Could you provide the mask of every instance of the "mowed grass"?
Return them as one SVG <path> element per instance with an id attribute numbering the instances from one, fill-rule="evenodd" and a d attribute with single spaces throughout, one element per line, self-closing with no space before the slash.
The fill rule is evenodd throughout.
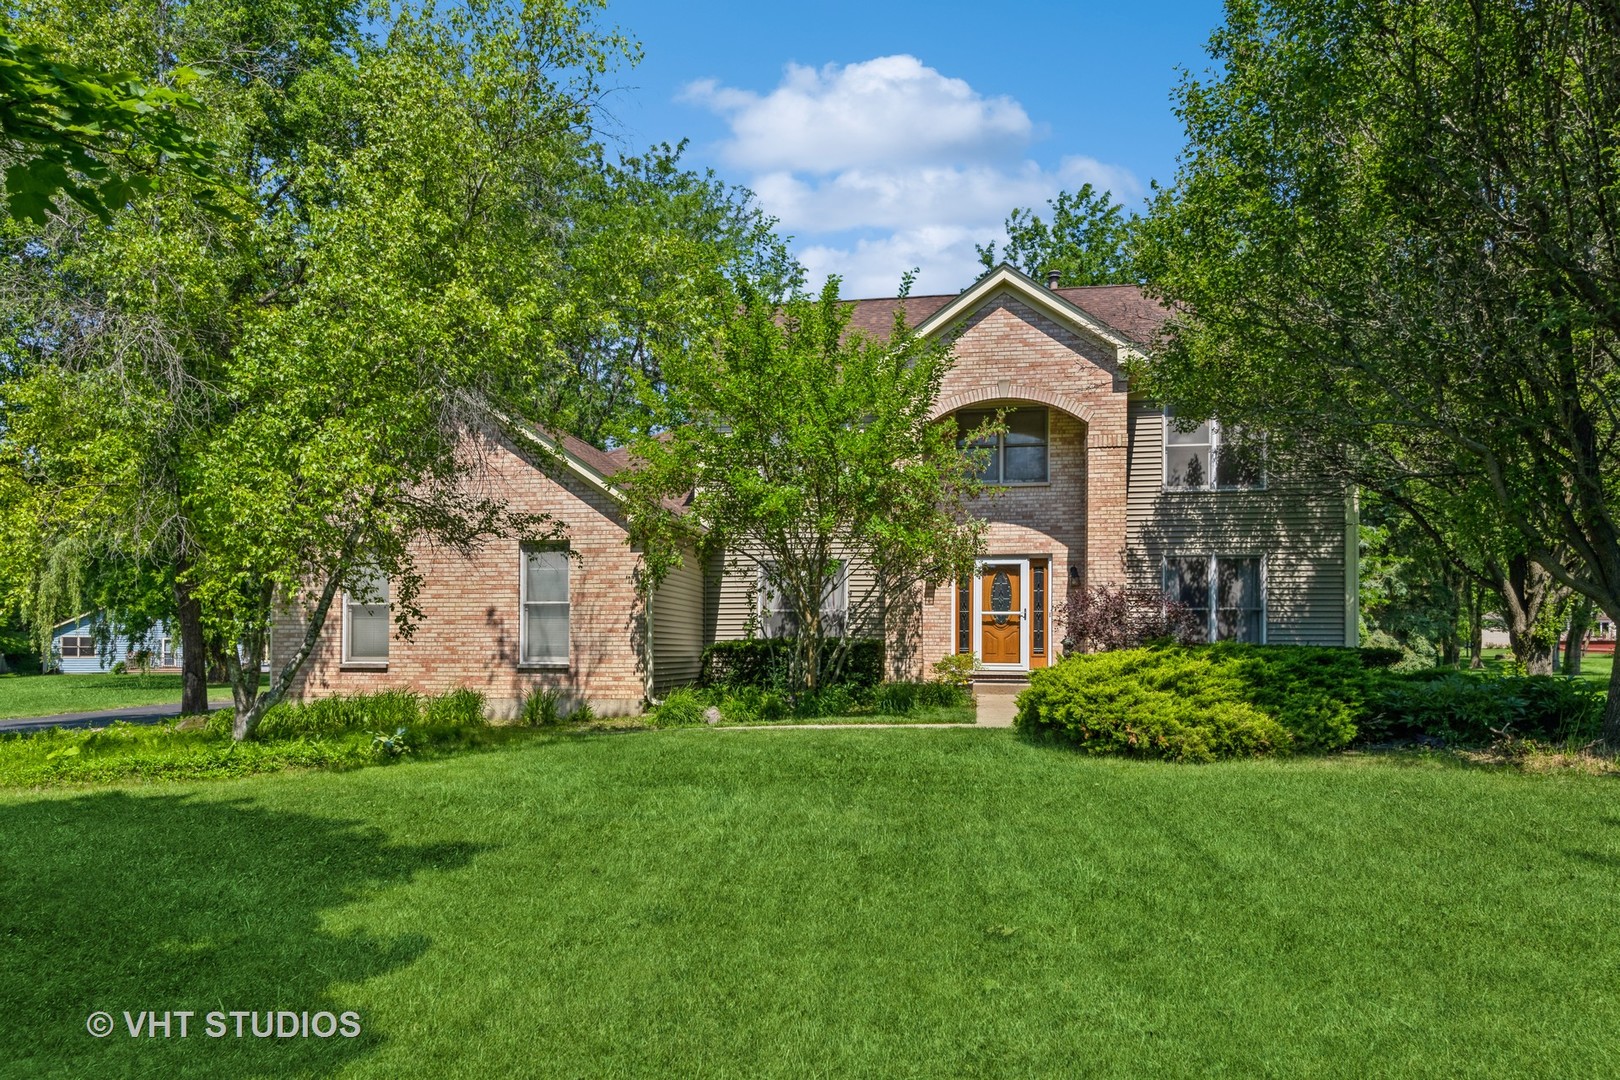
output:
<path id="1" fill-rule="evenodd" d="M 1582 658 L 1582 667 L 1580 678 L 1606 688 L 1609 684 L 1613 663 L 1613 654 L 1586 653 Z M 1512 670 L 1512 653 L 1507 650 L 1484 650 L 1483 659 L 1486 671 L 1506 674 Z M 1462 663 L 1462 669 L 1467 671 L 1467 661 L 1466 656 Z"/>
<path id="2" fill-rule="evenodd" d="M 181 696 L 181 675 L 165 674 L 116 674 L 0 675 L 0 720 L 171 703 L 178 704 Z M 228 685 L 210 686 L 210 699 L 229 697 Z"/>
<path id="3" fill-rule="evenodd" d="M 1620 811 L 1613 779 L 1462 768 L 1436 758 L 1351 756 L 1191 767 L 1082 757 L 984 729 L 867 731 L 677 731 L 547 739 L 456 758 L 364 770 L 0 798 L 0 1073 L 9 1076 L 680 1077 L 1263 1076 L 1603 1076 L 1620 1074 L 1620 942 L 1613 909 L 1620 882 Z M 364 1032 L 355 1040 L 206 1038 L 206 1010 L 357 1010 Z M 122 1011 L 195 1009 L 190 1039 L 130 1039 Z M 92 1039 L 84 1021 L 97 1008 L 118 1018 L 113 1036 Z"/>

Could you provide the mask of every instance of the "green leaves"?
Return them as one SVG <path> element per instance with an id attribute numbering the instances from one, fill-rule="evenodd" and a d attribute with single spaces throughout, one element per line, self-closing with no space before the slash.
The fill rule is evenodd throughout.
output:
<path id="1" fill-rule="evenodd" d="M 200 139 L 180 117 L 181 110 L 197 111 L 200 103 L 183 89 L 201 77 L 197 70 L 182 67 L 168 73 L 174 87 L 148 85 L 132 75 L 115 75 L 82 68 L 55 57 L 38 45 L 22 44 L 0 32 L 0 143 L 14 160 L 5 171 L 7 205 L 11 218 L 43 225 L 57 195 L 64 195 L 104 221 L 133 197 L 152 190 L 161 165 L 213 185 L 222 179 L 213 161 L 215 146 Z"/>
<path id="2" fill-rule="evenodd" d="M 1047 203 L 1052 211 L 1050 224 L 1029 209 L 1017 208 L 1006 218 L 1007 244 L 998 257 L 995 242 L 975 248 L 986 272 L 1007 261 L 1025 274 L 1044 282 L 1048 274 L 1056 272 L 1063 287 L 1131 282 L 1128 248 L 1138 219 L 1134 213 L 1127 216 L 1110 191 L 1097 192 L 1087 183 L 1076 192 L 1063 192 Z"/>

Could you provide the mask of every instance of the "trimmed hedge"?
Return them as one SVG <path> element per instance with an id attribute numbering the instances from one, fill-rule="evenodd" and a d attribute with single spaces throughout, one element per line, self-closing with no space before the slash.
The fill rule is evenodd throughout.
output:
<path id="1" fill-rule="evenodd" d="M 1165 646 L 1068 657 L 1052 668 L 1032 673 L 1030 689 L 1019 696 L 1016 725 L 1024 734 L 1074 744 L 1089 752 L 1187 761 L 1340 749 L 1358 739 L 1365 743 L 1419 741 L 1457 745 L 1483 745 L 1506 739 L 1568 744 L 1596 738 L 1606 696 L 1600 687 L 1559 676 L 1488 676 L 1436 669 L 1409 673 L 1390 670 L 1388 650 L 1224 644 Z"/>
<path id="2" fill-rule="evenodd" d="M 1222 643 L 1198 646 L 1166 646 L 1070 656 L 1053 667 L 1031 673 L 1031 687 L 1019 696 L 1016 726 L 1023 734 L 1070 743 L 1088 752 L 1188 761 L 1340 749 L 1350 743 L 1374 680 L 1357 650 Z"/>
<path id="3" fill-rule="evenodd" d="M 699 686 L 735 690 L 744 688 L 790 690 L 789 678 L 796 641 L 785 638 L 718 641 L 705 649 L 702 655 Z M 819 684 L 870 688 L 882 681 L 884 658 L 883 643 L 880 639 L 861 638 L 848 642 L 842 673 L 834 680 L 829 649 L 823 650 Z"/>
<path id="4" fill-rule="evenodd" d="M 662 703 L 648 713 L 649 722 L 656 728 L 702 725 L 711 721 L 710 708 L 717 711 L 722 722 L 748 724 L 867 717 L 911 717 L 932 709 L 962 709 L 974 704 L 969 690 L 941 682 L 885 682 L 872 687 L 857 687 L 839 683 L 814 692 L 791 696 L 777 689 L 744 687 L 734 689 L 685 687 L 672 690 Z"/>

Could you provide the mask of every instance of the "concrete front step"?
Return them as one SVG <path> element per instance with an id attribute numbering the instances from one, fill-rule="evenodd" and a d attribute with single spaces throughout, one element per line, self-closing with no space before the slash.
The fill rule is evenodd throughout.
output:
<path id="1" fill-rule="evenodd" d="M 972 691 L 975 696 L 981 696 L 992 695 L 996 696 L 1007 695 L 1015 695 L 1028 688 L 1029 684 L 1026 678 L 1015 681 L 1000 679 L 994 681 L 975 679 L 972 685 Z"/>

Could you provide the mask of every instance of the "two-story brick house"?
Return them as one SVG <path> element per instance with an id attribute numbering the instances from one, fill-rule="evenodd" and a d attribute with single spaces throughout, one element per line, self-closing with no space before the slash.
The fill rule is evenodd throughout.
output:
<path id="1" fill-rule="evenodd" d="M 1346 492 L 1276 476 L 1223 450 L 1218 423 L 1185 432 L 1127 384 L 1125 362 L 1148 347 L 1167 313 L 1134 286 L 1047 288 L 1004 266 L 958 294 L 855 302 L 851 329 L 883 336 L 899 303 L 920 333 L 951 338 L 956 358 L 935 408 L 938 417 L 971 432 L 987 412 L 1004 411 L 1008 431 L 986 447 L 997 492 L 972 508 L 989 522 L 986 551 L 974 580 L 912 598 L 884 628 L 895 673 L 917 675 L 946 653 L 973 653 L 989 674 L 1015 678 L 1061 654 L 1061 629 L 1054 621 L 1071 588 L 1088 582 L 1165 592 L 1205 613 L 1209 637 L 1329 645 L 1356 643 L 1355 510 Z M 529 686 L 555 685 L 605 711 L 626 712 L 695 675 L 701 648 L 715 640 L 744 636 L 770 621 L 755 572 L 691 559 L 646 602 L 637 601 L 633 580 L 638 557 L 631 549 L 611 481 L 626 456 L 563 439 L 564 470 L 543 471 L 521 446 L 502 446 L 497 481 L 522 508 L 550 512 L 569 524 L 573 556 L 494 543 L 471 560 L 429 554 L 422 624 L 411 642 L 398 641 L 378 619 L 386 609 L 345 602 L 294 691 L 301 696 L 402 686 L 430 692 L 465 684 L 486 691 L 497 711 L 510 711 Z M 294 641 L 292 619 L 275 639 Z"/>

